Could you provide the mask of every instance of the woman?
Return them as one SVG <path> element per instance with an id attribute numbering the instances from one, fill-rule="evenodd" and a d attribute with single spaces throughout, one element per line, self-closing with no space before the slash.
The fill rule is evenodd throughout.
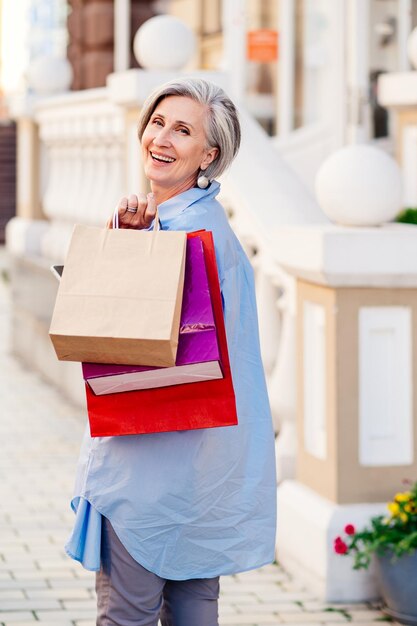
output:
<path id="1" fill-rule="evenodd" d="M 214 626 L 218 624 L 219 576 L 256 568 L 274 559 L 276 493 L 273 431 L 260 355 L 252 267 L 230 227 L 223 209 L 216 199 L 220 186 L 216 180 L 230 164 L 240 145 L 240 128 L 235 107 L 223 91 L 214 85 L 199 79 L 181 79 L 164 85 L 149 97 L 142 109 L 139 128 L 144 168 L 152 189 L 151 193 L 123 198 L 118 205 L 119 223 L 123 228 L 149 228 L 157 207 L 162 229 L 192 231 L 203 229 L 213 231 L 224 309 L 226 330 L 239 419 L 239 426 L 157 434 L 93 439 L 85 432 L 72 507 L 76 512 L 75 527 L 66 547 L 68 555 L 82 562 L 87 569 L 97 570 L 98 626 L 156 626 L 159 616 L 163 626 Z"/>

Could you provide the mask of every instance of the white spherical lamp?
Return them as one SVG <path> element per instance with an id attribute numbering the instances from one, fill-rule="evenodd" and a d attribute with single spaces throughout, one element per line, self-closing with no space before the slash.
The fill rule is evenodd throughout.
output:
<path id="1" fill-rule="evenodd" d="M 149 19 L 139 28 L 134 37 L 133 48 L 136 59 L 143 68 L 151 70 L 181 70 L 189 61 L 196 50 L 196 42 L 194 33 L 187 25 L 177 18 L 167 15 L 160 15 Z"/>
<path id="2" fill-rule="evenodd" d="M 407 50 L 409 59 L 414 69 L 417 69 L 417 26 L 410 34 L 407 41 Z"/>
<path id="3" fill-rule="evenodd" d="M 374 147 L 366 145 L 351 145 L 343 148 L 332 154 L 321 166 L 316 177 L 316 191 L 317 199 L 324 213 L 335 223 L 351 226 L 374 226 L 394 219 L 402 205 L 402 189 L 400 168 L 394 160 L 384 152 Z"/>
<path id="4" fill-rule="evenodd" d="M 36 94 L 43 95 L 50 95 L 63 92 L 68 90 L 71 84 L 72 78 L 72 67 L 67 59 L 50 55 L 42 55 L 34 59 L 30 64 L 28 70 L 28 79 L 29 85 Z"/>

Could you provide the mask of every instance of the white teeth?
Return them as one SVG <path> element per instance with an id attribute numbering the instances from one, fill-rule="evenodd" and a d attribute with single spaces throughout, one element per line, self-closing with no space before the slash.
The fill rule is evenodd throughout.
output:
<path id="1" fill-rule="evenodd" d="M 159 160 L 170 163 L 175 161 L 175 159 L 170 157 L 166 157 L 161 155 L 157 155 L 151 152 L 151 155 L 154 159 Z"/>

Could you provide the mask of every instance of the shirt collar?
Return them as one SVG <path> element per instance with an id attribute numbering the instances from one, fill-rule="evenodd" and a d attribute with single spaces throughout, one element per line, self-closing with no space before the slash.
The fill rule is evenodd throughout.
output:
<path id="1" fill-rule="evenodd" d="M 202 199 L 211 199 L 216 197 L 220 189 L 220 184 L 216 181 L 214 179 L 206 189 L 201 189 L 198 187 L 193 187 L 165 201 L 158 205 L 158 209 L 159 217 L 162 221 L 172 219 L 187 209 L 189 206 Z"/>

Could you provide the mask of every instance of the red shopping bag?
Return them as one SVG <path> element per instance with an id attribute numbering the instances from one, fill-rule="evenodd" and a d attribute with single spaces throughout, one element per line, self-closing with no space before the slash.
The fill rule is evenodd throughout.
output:
<path id="1" fill-rule="evenodd" d="M 91 436 L 111 436 L 185 430 L 237 425 L 237 416 L 235 398 L 230 368 L 218 275 L 212 233 L 207 230 L 188 234 L 188 237 L 199 237 L 203 246 L 210 291 L 224 377 L 220 379 L 148 390 L 133 391 L 99 396 L 94 394 L 86 383 L 87 405 Z"/>

